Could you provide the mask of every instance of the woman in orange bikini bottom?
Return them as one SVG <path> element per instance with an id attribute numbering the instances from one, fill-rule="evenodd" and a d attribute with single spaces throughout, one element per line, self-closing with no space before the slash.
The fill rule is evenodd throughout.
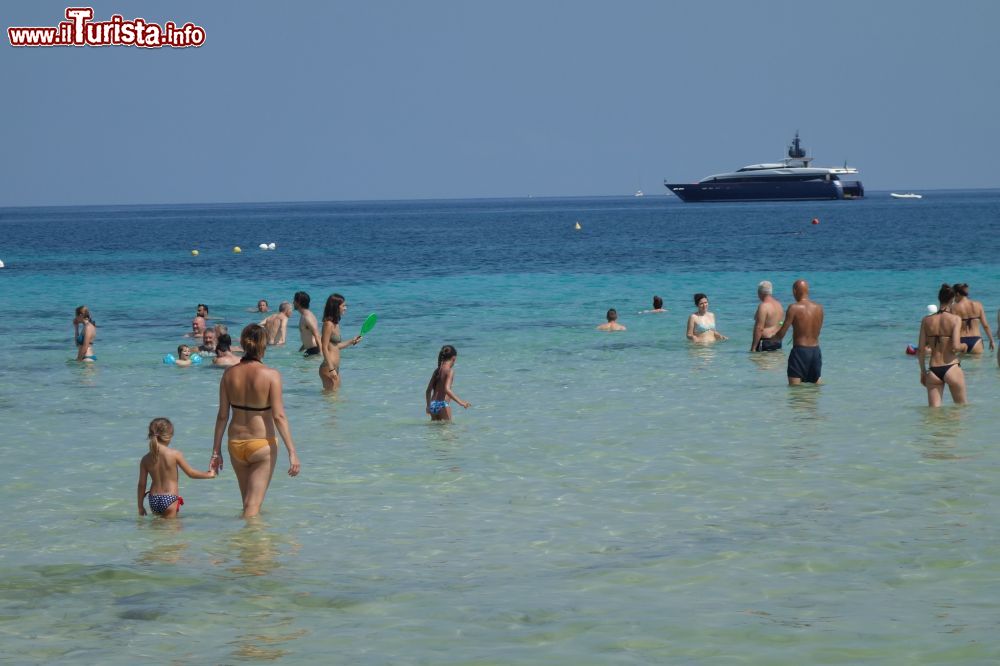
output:
<path id="1" fill-rule="evenodd" d="M 248 463 L 251 456 L 260 449 L 268 446 L 277 444 L 276 438 L 256 438 L 254 439 L 238 440 L 232 439 L 228 440 L 228 449 L 231 457 L 244 463 Z"/>

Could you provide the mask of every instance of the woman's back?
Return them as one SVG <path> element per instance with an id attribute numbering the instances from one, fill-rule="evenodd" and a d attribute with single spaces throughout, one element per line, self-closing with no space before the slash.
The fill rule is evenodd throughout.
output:
<path id="1" fill-rule="evenodd" d="M 947 312 L 942 311 L 925 317 L 922 322 L 922 326 L 926 344 L 931 350 L 930 365 L 945 365 L 954 361 L 956 357 L 954 349 L 956 345 L 960 344 L 958 337 L 962 320 L 960 316 Z"/>
<path id="2" fill-rule="evenodd" d="M 981 303 L 966 297 L 955 302 L 951 307 L 951 312 L 960 317 L 962 321 L 962 332 L 966 334 L 978 334 L 979 323 L 979 319 L 983 312 Z"/>
<path id="3" fill-rule="evenodd" d="M 239 439 L 261 437 L 274 438 L 273 415 L 271 411 L 271 389 L 276 371 L 265 366 L 260 362 L 244 360 L 226 370 L 221 381 L 233 415 L 229 424 L 229 437 Z"/>

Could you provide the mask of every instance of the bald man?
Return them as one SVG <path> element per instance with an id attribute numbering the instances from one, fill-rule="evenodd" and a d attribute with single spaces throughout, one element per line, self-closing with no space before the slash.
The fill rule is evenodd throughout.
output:
<path id="1" fill-rule="evenodd" d="M 809 285 L 804 279 L 798 279 L 793 285 L 793 294 L 796 302 L 787 307 L 783 325 L 772 338 L 781 341 L 791 326 L 793 333 L 793 347 L 788 358 L 787 374 L 789 385 L 797 385 L 803 382 L 816 384 L 820 383 L 822 366 L 822 357 L 819 345 L 819 338 L 824 318 L 823 306 L 809 299 Z"/>

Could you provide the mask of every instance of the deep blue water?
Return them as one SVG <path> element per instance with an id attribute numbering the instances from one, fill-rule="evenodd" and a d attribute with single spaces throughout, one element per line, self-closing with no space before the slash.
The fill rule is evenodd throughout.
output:
<path id="1" fill-rule="evenodd" d="M 546 199 L 233 205 L 0 209 L 4 259 L 9 269 L 34 273 L 81 270 L 126 274 L 134 271 L 191 272 L 240 279 L 270 278 L 307 281 L 332 278 L 346 283 L 450 275 L 525 272 L 553 273 L 682 271 L 686 272 L 852 270 L 907 270 L 923 264 L 991 265 L 996 259 L 996 243 L 989 234 L 1000 214 L 999 191 L 934 192 L 921 201 L 896 201 L 877 191 L 862 201 L 682 205 L 672 197 L 616 199 Z M 234 244 L 255 253 L 257 244 L 279 238 L 282 252 L 251 264 L 229 255 Z M 199 263 L 180 262 L 192 247 L 202 252 Z M 943 254 L 934 250 L 946 240 L 956 251 Z M 579 233 L 569 233 L 577 220 L 583 227 Z"/>

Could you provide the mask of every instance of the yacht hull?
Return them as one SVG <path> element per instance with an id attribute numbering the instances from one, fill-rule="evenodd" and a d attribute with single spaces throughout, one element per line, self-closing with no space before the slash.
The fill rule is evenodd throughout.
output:
<path id="1" fill-rule="evenodd" d="M 664 183 L 669 190 L 685 202 L 745 201 L 799 201 L 849 199 L 864 197 L 864 188 L 859 181 L 819 180 L 805 181 L 761 182 L 739 182 L 727 183 L 723 181 L 700 183 Z"/>

